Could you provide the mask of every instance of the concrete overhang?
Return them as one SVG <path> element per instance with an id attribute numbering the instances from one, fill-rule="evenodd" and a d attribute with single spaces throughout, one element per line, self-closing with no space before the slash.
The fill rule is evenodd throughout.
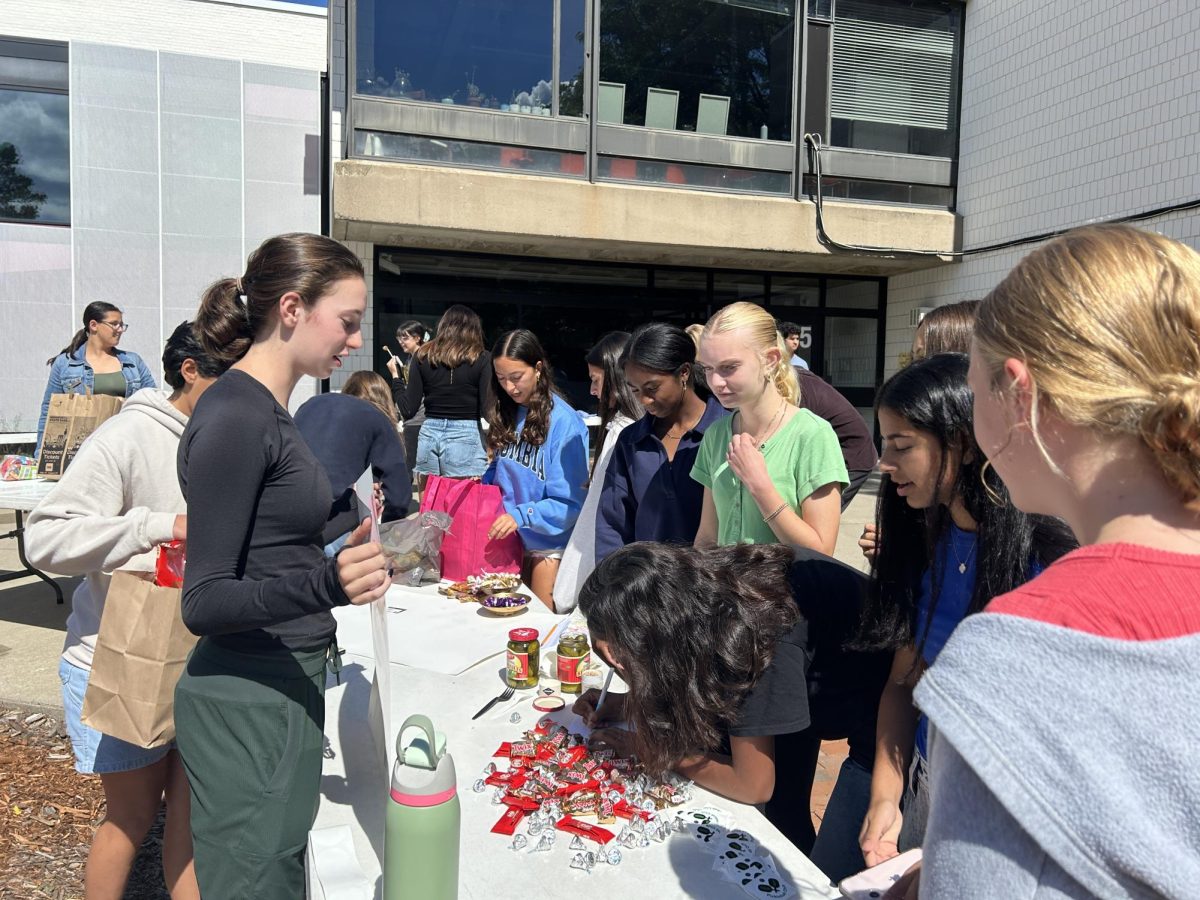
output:
<path id="1" fill-rule="evenodd" d="M 378 161 L 346 160 L 335 164 L 333 192 L 333 237 L 410 248 L 543 256 L 558 258 L 743 269 L 888 276 L 950 263 L 950 257 L 832 251 L 817 240 L 815 205 L 809 201 L 610 183 L 595 184 L 573 179 Z M 917 207 L 825 201 L 826 232 L 838 243 L 944 253 L 955 248 L 959 218 L 949 211 Z"/>

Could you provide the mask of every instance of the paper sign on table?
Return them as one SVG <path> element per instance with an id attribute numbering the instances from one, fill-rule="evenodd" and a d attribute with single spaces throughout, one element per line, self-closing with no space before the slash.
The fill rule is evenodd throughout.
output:
<path id="1" fill-rule="evenodd" d="M 389 763 L 392 757 L 391 703 L 389 666 L 377 666 L 372 685 L 372 692 L 368 713 L 368 720 L 377 740 L 376 744 L 387 749 Z M 369 517 L 371 525 L 370 541 L 378 543 L 380 510 L 375 493 L 372 469 L 368 467 L 357 480 L 354 487 L 355 494 L 358 501 L 360 518 Z M 381 597 L 369 604 L 374 659 L 390 660 L 386 597 Z"/>

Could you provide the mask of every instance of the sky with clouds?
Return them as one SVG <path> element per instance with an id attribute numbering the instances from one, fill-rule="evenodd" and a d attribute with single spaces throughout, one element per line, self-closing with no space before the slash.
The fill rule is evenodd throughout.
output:
<path id="1" fill-rule="evenodd" d="M 70 216 L 69 183 L 69 162 L 68 99 L 67 95 L 13 90 L 0 90 L 0 142 L 12 143 L 17 149 L 21 159 L 18 171 L 34 180 L 33 190 L 47 194 L 47 199 L 41 208 L 38 221 L 67 224 Z"/>

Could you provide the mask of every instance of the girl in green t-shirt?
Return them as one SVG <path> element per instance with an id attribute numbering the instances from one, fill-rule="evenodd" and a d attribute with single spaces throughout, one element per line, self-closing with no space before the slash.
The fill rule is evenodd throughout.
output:
<path id="1" fill-rule="evenodd" d="M 741 302 L 725 307 L 710 319 L 701 333 L 698 362 L 712 392 L 722 405 L 737 412 L 709 427 L 700 446 L 691 477 L 705 487 L 701 523 L 694 543 L 699 547 L 745 543 L 783 543 L 833 554 L 840 521 L 840 492 L 849 479 L 836 435 L 829 423 L 805 409 L 798 408 L 799 386 L 772 317 L 756 304 Z"/>

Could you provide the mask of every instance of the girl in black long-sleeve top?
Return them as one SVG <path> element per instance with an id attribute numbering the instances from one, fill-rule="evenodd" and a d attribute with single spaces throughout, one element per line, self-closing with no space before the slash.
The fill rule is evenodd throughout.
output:
<path id="1" fill-rule="evenodd" d="M 325 667 L 334 636 L 333 606 L 371 602 L 391 584 L 380 546 L 365 543 L 365 520 L 336 559 L 325 559 L 321 536 L 333 502 L 330 483 L 287 412 L 288 399 L 301 376 L 327 378 L 349 351 L 361 345 L 360 326 L 367 298 L 361 263 L 346 247 L 318 235 L 290 234 L 269 239 L 251 255 L 242 277 L 221 279 L 206 291 L 196 318 L 196 334 L 210 355 L 235 362 L 198 403 L 179 444 L 179 480 L 188 505 L 187 563 L 182 606 L 185 624 L 201 638 L 176 689 L 175 717 L 178 746 L 190 784 L 196 877 L 204 897 L 296 898 L 303 895 L 305 841 L 316 812 L 323 745 Z"/>

